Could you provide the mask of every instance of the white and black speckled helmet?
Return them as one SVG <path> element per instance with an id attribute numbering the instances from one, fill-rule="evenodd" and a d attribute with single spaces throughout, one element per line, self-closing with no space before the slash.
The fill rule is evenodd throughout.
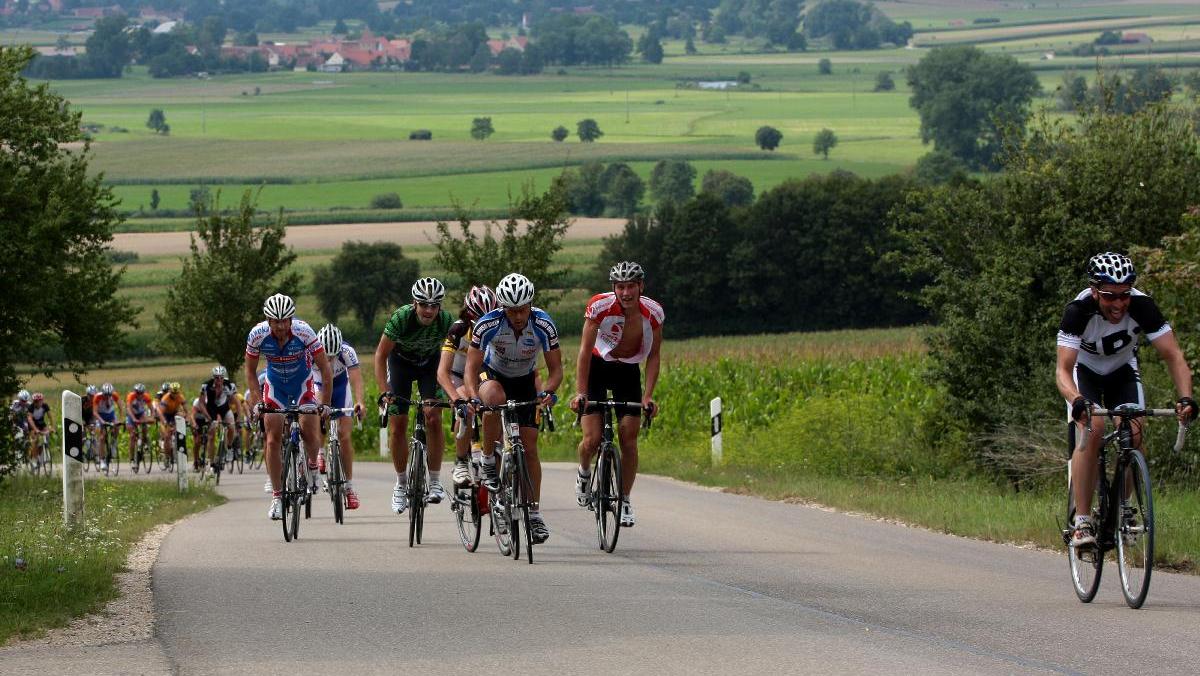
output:
<path id="1" fill-rule="evenodd" d="M 1089 260 L 1087 272 L 1089 280 L 1092 284 L 1133 284 L 1136 278 L 1136 273 L 1132 261 L 1125 255 L 1113 252 L 1106 252 L 1095 255 Z"/>

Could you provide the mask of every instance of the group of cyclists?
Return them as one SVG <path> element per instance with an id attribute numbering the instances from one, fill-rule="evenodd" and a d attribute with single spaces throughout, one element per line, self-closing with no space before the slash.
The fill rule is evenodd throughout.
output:
<path id="1" fill-rule="evenodd" d="M 468 432 L 457 436 L 452 480 L 459 486 L 470 482 L 469 463 L 473 454 L 488 490 L 498 489 L 496 448 L 501 436 L 499 416 L 486 409 L 512 400 L 538 403 L 520 410 L 516 419 L 528 462 L 532 493 L 531 532 L 535 543 L 545 542 L 551 533 L 540 510 L 541 466 L 538 454 L 538 408 L 553 407 L 564 375 L 557 327 L 548 313 L 533 305 L 535 285 L 521 273 L 511 273 L 492 288 L 480 285 L 468 289 L 456 320 L 443 306 L 446 288 L 436 277 L 419 278 L 411 288 L 412 302 L 396 309 L 389 317 L 374 353 L 374 373 L 381 390 L 377 404 L 388 416 L 388 444 L 396 476 L 390 508 L 401 515 L 408 507 L 408 414 L 415 384 L 419 400 L 449 403 Z M 284 434 L 284 416 L 279 412 L 291 406 L 323 413 L 332 409 L 341 443 L 346 509 L 358 509 L 360 501 L 354 487 L 349 418 L 341 412 L 351 408 L 357 418 L 363 416 L 363 386 L 357 354 L 332 324 L 317 331 L 295 315 L 295 302 L 284 294 L 274 294 L 263 303 L 264 321 L 252 328 L 247 339 L 245 370 L 247 379 L 261 378 L 262 386 L 248 391 L 247 405 L 261 411 L 266 433 L 264 446 L 272 498 L 268 514 L 271 519 L 282 518 L 280 452 Z M 612 396 L 642 405 L 621 411 L 620 435 L 626 496 L 632 490 L 636 470 L 638 417 L 658 412 L 652 395 L 658 378 L 664 314 L 661 305 L 643 295 L 645 271 L 636 263 L 620 262 L 609 271 L 612 290 L 592 297 L 586 309 L 572 410 L 587 413 L 586 402 Z M 447 498 L 441 479 L 446 437 L 441 407 L 422 407 L 427 436 L 429 481 L 425 501 L 436 504 Z M 580 506 L 586 506 L 590 461 L 600 443 L 599 414 L 584 414 L 576 493 Z M 306 416 L 298 422 L 310 472 L 321 472 L 322 429 L 317 416 Z M 621 506 L 622 526 L 634 526 L 634 510 L 627 498 Z M 472 444 L 479 420 L 482 445 Z M 547 368 L 544 379 L 538 371 L 539 355 Z M 639 368 L 646 364 L 644 387 Z"/>

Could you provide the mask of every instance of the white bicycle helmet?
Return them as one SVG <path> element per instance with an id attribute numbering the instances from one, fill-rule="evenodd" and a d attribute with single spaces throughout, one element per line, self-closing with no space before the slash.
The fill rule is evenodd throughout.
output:
<path id="1" fill-rule="evenodd" d="M 501 280 L 495 289 L 499 305 L 507 308 L 523 306 L 532 302 L 535 291 L 534 286 L 528 278 L 518 273 L 511 273 Z"/>
<path id="2" fill-rule="evenodd" d="M 212 369 L 211 374 L 214 377 L 228 378 L 228 374 L 227 369 L 222 365 L 217 365 Z"/>
<path id="3" fill-rule="evenodd" d="M 144 394 L 146 389 L 144 383 L 136 383 L 133 388 L 134 392 L 138 394 Z"/>
<path id="4" fill-rule="evenodd" d="M 438 279 L 431 277 L 426 277 L 417 280 L 413 285 L 411 291 L 413 300 L 417 302 L 431 304 L 441 304 L 446 292 L 444 285 Z"/>
<path id="5" fill-rule="evenodd" d="M 1127 256 L 1114 252 L 1105 252 L 1094 256 L 1089 260 L 1087 272 L 1091 284 L 1133 284 L 1136 279 L 1136 273 L 1132 262 Z"/>
<path id="6" fill-rule="evenodd" d="M 318 336 L 327 355 L 335 355 L 339 353 L 342 347 L 343 339 L 341 331 L 334 324 L 327 324 L 320 329 Z"/>
<path id="7" fill-rule="evenodd" d="M 106 382 L 101 386 L 101 390 L 102 394 L 107 395 L 112 395 L 114 392 L 114 388 L 112 384 Z"/>
<path id="8" fill-rule="evenodd" d="M 629 261 L 622 261 L 613 266 L 610 270 L 609 275 L 609 282 L 615 282 L 639 281 L 644 279 L 645 275 L 644 269 L 638 263 Z"/>
<path id="9" fill-rule="evenodd" d="M 280 293 L 271 296 L 264 302 L 263 311 L 264 315 L 270 319 L 282 320 L 290 318 L 295 315 L 295 304 L 292 298 Z"/>
<path id="10" fill-rule="evenodd" d="M 23 389 L 18 392 L 17 399 L 22 402 L 28 403 L 31 399 L 31 395 L 29 391 L 25 389 Z"/>
<path id="11" fill-rule="evenodd" d="M 93 396 L 97 394 L 97 390 L 96 386 L 92 385 L 88 385 L 86 388 L 86 394 L 89 396 Z"/>

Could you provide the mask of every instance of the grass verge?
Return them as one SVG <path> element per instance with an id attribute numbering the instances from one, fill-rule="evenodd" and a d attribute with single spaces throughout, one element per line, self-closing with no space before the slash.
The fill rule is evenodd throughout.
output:
<path id="1" fill-rule="evenodd" d="M 6 478 L 0 485 L 0 538 L 0 646 L 14 636 L 33 637 L 47 629 L 65 626 L 71 619 L 98 610 L 117 595 L 115 576 L 124 566 L 130 547 L 153 527 L 208 508 L 224 500 L 209 488 L 200 488 L 182 497 L 173 482 L 86 480 L 86 524 L 74 530 L 62 524 L 62 478 L 18 476 Z"/>

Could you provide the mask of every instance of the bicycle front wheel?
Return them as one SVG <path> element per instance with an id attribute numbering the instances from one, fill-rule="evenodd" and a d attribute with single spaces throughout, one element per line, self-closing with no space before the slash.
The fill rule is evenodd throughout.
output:
<path id="1" fill-rule="evenodd" d="M 478 500 L 478 491 L 473 485 L 469 484 L 464 487 L 455 487 L 453 497 L 452 510 L 454 511 L 457 529 L 460 536 L 460 540 L 467 552 L 473 552 L 477 549 L 480 537 L 482 515 Z"/>
<path id="2" fill-rule="evenodd" d="M 520 516 L 525 532 L 526 553 L 529 565 L 533 563 L 533 539 L 530 514 L 532 507 L 533 494 L 527 466 L 527 461 L 523 449 L 514 450 L 515 468 L 514 482 L 515 501 L 520 510 Z M 515 558 L 519 559 L 519 553 Z"/>
<path id="3" fill-rule="evenodd" d="M 621 475 L 620 456 L 611 442 L 603 442 L 599 450 L 592 476 L 593 486 L 592 491 L 593 507 L 597 524 L 597 535 L 599 548 L 607 553 L 613 552 L 616 546 L 620 529 Z"/>
<path id="4" fill-rule="evenodd" d="M 345 506 L 343 491 L 344 479 L 342 473 L 340 454 L 340 444 L 335 438 L 331 438 L 326 450 L 327 464 L 328 487 L 334 513 L 335 523 L 343 523 Z"/>
<path id="5" fill-rule="evenodd" d="M 1081 547 L 1070 547 L 1069 542 L 1076 514 L 1073 486 L 1073 482 L 1068 483 L 1068 503 L 1067 518 L 1063 539 L 1068 542 L 1067 553 L 1074 592 L 1082 603 L 1090 603 L 1096 595 L 1101 578 L 1103 566 L 1104 550 L 1096 545 Z M 1104 497 L 1098 489 L 1093 489 L 1092 502 L 1092 519 L 1094 524 L 1100 525 L 1101 504 Z"/>
<path id="6" fill-rule="evenodd" d="M 1148 592 L 1154 561 L 1155 529 L 1151 482 L 1146 461 L 1141 451 L 1133 450 L 1130 454 L 1124 471 L 1120 472 L 1116 480 L 1119 503 L 1114 535 L 1117 546 L 1117 559 L 1123 595 L 1127 604 L 1132 608 L 1141 608 Z"/>
<path id="7" fill-rule="evenodd" d="M 292 448 L 285 448 L 282 466 L 281 484 L 283 491 L 281 502 L 282 507 L 281 520 L 285 542 L 291 542 L 293 535 L 291 525 L 292 517 L 296 512 L 296 508 L 292 502 L 295 489 L 296 489 L 295 468 L 292 456 Z"/>
<path id="8" fill-rule="evenodd" d="M 407 468 L 408 481 L 409 515 L 409 546 L 412 547 L 416 544 L 420 544 L 423 526 L 423 515 L 425 504 L 425 448 L 423 443 L 414 440 L 411 445 L 409 460 Z"/>

